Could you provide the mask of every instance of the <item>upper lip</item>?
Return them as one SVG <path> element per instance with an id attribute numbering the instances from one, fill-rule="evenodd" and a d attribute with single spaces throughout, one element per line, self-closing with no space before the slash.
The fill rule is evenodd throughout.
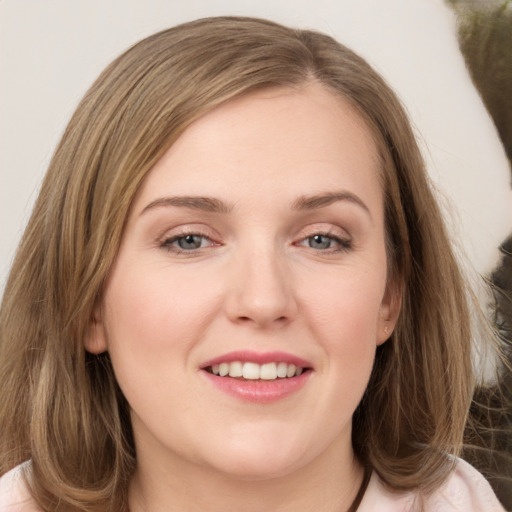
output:
<path id="1" fill-rule="evenodd" d="M 306 368 L 311 368 L 313 364 L 297 356 L 283 352 L 266 352 L 262 353 L 251 351 L 234 351 L 214 358 L 201 364 L 200 368 L 203 369 L 215 365 L 223 363 L 230 363 L 235 361 L 248 362 L 252 362 L 260 365 L 274 362 L 278 363 L 283 362 L 289 364 L 293 364 L 297 367 Z"/>

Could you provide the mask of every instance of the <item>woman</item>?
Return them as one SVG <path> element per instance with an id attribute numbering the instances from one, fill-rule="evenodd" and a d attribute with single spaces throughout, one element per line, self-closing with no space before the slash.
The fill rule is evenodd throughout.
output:
<path id="1" fill-rule="evenodd" d="M 474 469 L 457 459 L 475 381 L 471 367 L 469 315 L 465 286 L 455 260 L 408 121 L 393 92 L 363 60 L 325 35 L 286 28 L 267 21 L 241 18 L 214 18 L 188 23 L 147 38 L 123 54 L 105 70 L 81 102 L 56 151 L 11 272 L 1 312 L 1 469 L 0 492 L 6 510 L 277 510 L 502 510 L 486 482 Z"/>

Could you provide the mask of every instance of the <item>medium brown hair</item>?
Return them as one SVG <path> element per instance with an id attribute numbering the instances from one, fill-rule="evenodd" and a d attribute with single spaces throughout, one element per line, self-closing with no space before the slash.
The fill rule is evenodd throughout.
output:
<path id="1" fill-rule="evenodd" d="M 58 145 L 15 259 L 5 292 L 0 319 L 0 473 L 31 459 L 31 491 L 44 510 L 96 510 L 123 510 L 127 484 L 136 463 L 128 406 L 117 385 L 108 354 L 92 355 L 84 351 L 83 341 L 107 275 L 117 253 L 129 207 L 144 177 L 168 148 L 192 122 L 221 103 L 254 90 L 278 86 L 295 87 L 313 80 L 350 102 L 364 118 L 380 150 L 390 279 L 402 285 L 402 311 L 392 339 L 378 348 L 370 384 L 354 416 L 353 443 L 357 457 L 394 489 L 433 489 L 442 482 L 453 464 L 446 455 L 459 453 L 473 386 L 467 294 L 411 128 L 398 99 L 378 74 L 361 58 L 328 36 L 313 31 L 292 29 L 264 20 L 225 17 L 198 20 L 156 34 L 135 45 L 107 67 L 83 98 Z"/>

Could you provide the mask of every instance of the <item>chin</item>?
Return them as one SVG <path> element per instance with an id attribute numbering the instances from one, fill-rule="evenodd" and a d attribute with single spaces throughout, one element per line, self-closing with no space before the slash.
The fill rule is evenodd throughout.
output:
<path id="1" fill-rule="evenodd" d="M 266 480 L 285 476 L 297 470 L 307 463 L 310 458 L 302 450 L 303 443 L 287 443 L 281 436 L 267 443 L 262 437 L 254 437 L 251 441 L 224 443 L 220 451 L 221 455 L 209 461 L 209 465 L 229 477 L 249 481 Z"/>
<path id="2" fill-rule="evenodd" d="M 269 480 L 285 476 L 292 473 L 301 467 L 303 462 L 295 460 L 280 460 L 273 457 L 256 457 L 234 460 L 224 460 L 222 466 L 216 465 L 216 470 L 230 478 L 245 481 L 260 481 Z"/>

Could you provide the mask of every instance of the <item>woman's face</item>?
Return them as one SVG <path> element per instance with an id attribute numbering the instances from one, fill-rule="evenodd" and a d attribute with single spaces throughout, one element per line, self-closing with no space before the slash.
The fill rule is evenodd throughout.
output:
<path id="1" fill-rule="evenodd" d="M 163 467 L 191 465 L 243 478 L 263 478 L 285 475 L 311 463 L 334 457 L 351 460 L 351 417 L 367 386 L 377 345 L 384 342 L 394 326 L 396 310 L 387 281 L 383 204 L 376 147 L 364 122 L 346 102 L 315 84 L 296 89 L 271 89 L 235 99 L 205 115 L 188 128 L 149 173 L 132 206 L 120 248 L 86 345 L 91 352 L 109 351 L 119 384 L 130 405 L 138 458 Z"/>

